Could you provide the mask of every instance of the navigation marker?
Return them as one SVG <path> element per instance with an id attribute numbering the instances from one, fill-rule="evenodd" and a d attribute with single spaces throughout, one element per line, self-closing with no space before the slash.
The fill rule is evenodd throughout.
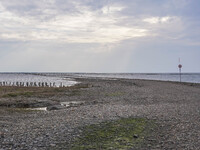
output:
<path id="1" fill-rule="evenodd" d="M 179 59 L 179 66 L 178 64 L 180 78 L 180 83 L 181 81 L 181 71 L 182 65 L 180 63 L 180 57 Z"/>

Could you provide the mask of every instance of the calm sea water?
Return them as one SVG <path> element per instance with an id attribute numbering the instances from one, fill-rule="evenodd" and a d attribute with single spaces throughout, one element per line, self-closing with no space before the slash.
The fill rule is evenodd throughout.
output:
<path id="1" fill-rule="evenodd" d="M 30 73 L 0 73 L 0 82 L 9 82 L 7 83 L 12 82 L 10 83 L 16 82 L 14 83 L 19 82 L 37 82 L 35 83 L 42 82 L 47 82 L 48 84 L 51 83 L 55 83 L 55 86 L 59 87 L 62 82 L 62 85 L 66 86 L 70 86 L 76 84 L 77 82 L 70 78 L 63 77 L 59 76 L 47 76 L 46 74 Z"/>
<path id="2" fill-rule="evenodd" d="M 62 81 L 63 86 L 70 86 L 75 84 L 78 83 L 72 79 L 76 77 L 86 78 L 90 77 L 95 78 L 117 78 L 136 79 L 141 79 L 154 80 L 173 81 L 180 81 L 180 77 L 179 74 L 173 73 L 0 73 L 0 82 L 6 81 L 7 82 L 44 82 L 51 83 L 55 82 L 58 87 Z M 200 73 L 183 73 L 181 77 L 182 77 L 182 82 L 200 83 Z"/>
<path id="3" fill-rule="evenodd" d="M 92 77 L 109 78 L 119 78 L 136 79 L 140 79 L 155 80 L 172 81 L 180 81 L 180 77 L 179 74 L 175 73 L 83 73 L 77 74 L 79 73 L 75 74 L 80 77 Z M 181 76 L 181 81 L 183 82 L 200 83 L 200 73 L 183 73 Z"/>

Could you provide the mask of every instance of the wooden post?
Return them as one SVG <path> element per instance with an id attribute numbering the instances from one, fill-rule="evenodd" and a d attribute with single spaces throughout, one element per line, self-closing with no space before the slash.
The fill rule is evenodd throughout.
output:
<path id="1" fill-rule="evenodd" d="M 62 87 L 62 81 L 60 84 L 60 87 Z"/>

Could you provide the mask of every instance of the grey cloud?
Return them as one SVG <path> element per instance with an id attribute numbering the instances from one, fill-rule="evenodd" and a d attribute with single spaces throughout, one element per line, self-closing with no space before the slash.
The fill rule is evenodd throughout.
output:
<path id="1" fill-rule="evenodd" d="M 151 32 L 148 35 L 162 34 L 164 36 L 170 36 L 170 34 L 178 34 L 183 31 L 183 25 L 180 18 L 174 17 L 173 15 L 168 17 L 180 19 L 179 22 L 173 20 L 166 25 L 159 24 L 155 25 L 151 25 L 144 22 L 142 19 L 154 17 L 167 17 L 162 15 L 162 12 L 171 12 L 169 6 L 173 5 L 182 9 L 186 5 L 176 6 L 178 4 L 173 0 L 156 1 L 150 0 L 149 1 L 143 0 L 130 1 L 126 0 L 120 0 L 116 1 L 112 0 L 104 0 L 100 1 L 94 0 L 84 0 L 86 1 L 78 0 L 74 1 L 66 0 L 51 0 L 47 1 L 43 0 L 36 0 L 32 1 L 28 0 L 4 0 L 1 2 L 8 11 L 18 14 L 19 17 L 14 16 L 10 16 L 10 20 L 4 19 L 5 24 L 4 31 L 1 38 L 17 38 L 21 37 L 22 40 L 30 39 L 31 40 L 61 39 L 65 38 L 65 40 L 73 42 L 75 41 L 86 42 L 86 40 L 93 36 L 98 42 L 103 39 L 111 41 L 119 41 L 131 36 L 131 31 L 134 39 L 136 37 L 146 36 L 147 32 Z M 114 13 L 102 14 L 102 8 L 107 7 L 109 11 L 114 5 L 115 10 L 117 5 L 124 8 L 123 9 Z M 12 29 L 16 31 L 14 34 L 8 25 L 7 20 L 11 24 L 11 19 L 13 25 Z M 115 40 L 111 35 L 117 36 Z M 186 2 L 186 0 L 181 0 L 182 2 Z M 127 34 L 129 29 L 129 35 L 125 36 Z M 143 33 L 137 31 L 139 31 L 146 31 Z M 68 35 L 72 35 L 69 39 Z M 101 35 L 99 39 L 97 35 Z M 178 29 L 178 32 L 174 31 Z M 119 34 L 115 34 L 117 31 Z M 32 17 L 35 18 L 33 21 Z M 112 37 L 114 40 L 111 40 Z"/>
<path id="2" fill-rule="evenodd" d="M 199 14 L 195 15 L 192 12 L 193 7 L 197 13 L 197 2 L 185 0 L 164 0 L 160 1 L 150 0 L 76 0 L 20 0 L 1 0 L 0 4 L 0 62 L 1 70 L 28 71 L 71 71 L 106 72 L 131 72 L 140 72 L 151 71 L 156 72 L 156 70 L 165 71 L 162 66 L 166 65 L 166 71 L 176 71 L 177 67 L 173 68 L 177 57 L 182 57 L 189 62 L 187 56 L 194 57 L 196 62 L 198 63 L 200 41 Z M 173 59 L 173 63 L 168 61 L 170 57 Z M 5 9 L 1 10 L 1 4 Z M 192 48 L 192 54 L 189 52 Z M 146 66 L 148 63 L 150 67 Z M 190 70 L 188 66 L 187 70 Z"/>
<path id="3" fill-rule="evenodd" d="M 100 0 L 102 1 L 94 0 L 77 0 L 73 1 L 69 0 L 47 0 L 49 1 L 43 0 L 36 0 L 32 1 L 28 0 L 2 0 L 0 3 L 9 11 L 13 13 L 17 14 L 20 16 L 27 16 L 40 18 L 44 17 L 49 18 L 54 17 L 57 15 L 61 15 L 70 14 L 75 15 L 73 14 L 78 14 L 82 13 L 82 10 L 80 10 L 84 7 L 86 7 L 92 11 L 97 11 L 101 10 L 104 6 L 111 5 L 114 3 L 116 3 L 116 1 L 111 2 L 108 0 Z"/>
<path id="4" fill-rule="evenodd" d="M 29 17 L 36 18 L 39 20 L 43 21 L 55 18 L 57 15 L 68 14 L 80 13 L 78 9 L 76 8 L 76 4 L 73 3 L 73 1 L 69 1 L 55 0 L 57 1 L 51 0 L 47 1 L 43 0 L 36 0 L 32 1 L 28 0 L 4 0 L 0 2 L 6 9 L 8 11 L 18 15 L 18 16 L 25 17 Z"/>
<path id="5" fill-rule="evenodd" d="M 16 14 L 24 16 L 30 15 L 34 15 L 33 16 L 37 14 L 40 14 L 40 12 L 38 8 L 37 3 L 33 2 L 35 1 L 23 0 L 2 0 L 1 3 L 6 9 L 7 10 Z"/>

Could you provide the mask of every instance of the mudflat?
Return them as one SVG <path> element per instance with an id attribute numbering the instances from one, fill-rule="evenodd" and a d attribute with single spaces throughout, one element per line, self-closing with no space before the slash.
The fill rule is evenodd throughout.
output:
<path id="1" fill-rule="evenodd" d="M 142 80 L 120 79 L 78 78 L 76 80 L 81 83 L 71 87 L 56 88 L 10 87 L 0 87 L 0 149 L 87 149 L 196 149 L 200 149 L 200 84 Z M 34 109 L 34 108 L 46 108 L 42 110 Z"/>

